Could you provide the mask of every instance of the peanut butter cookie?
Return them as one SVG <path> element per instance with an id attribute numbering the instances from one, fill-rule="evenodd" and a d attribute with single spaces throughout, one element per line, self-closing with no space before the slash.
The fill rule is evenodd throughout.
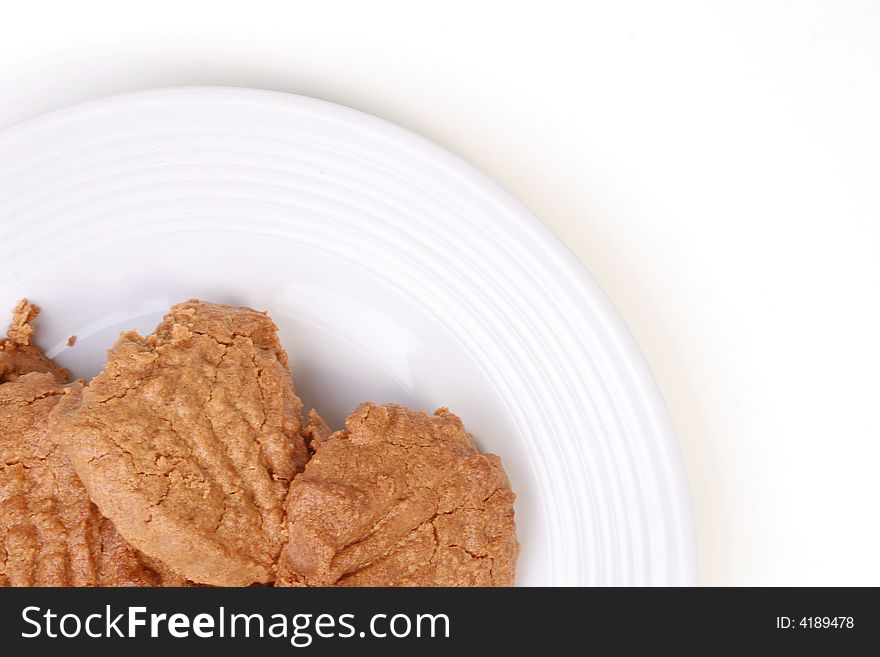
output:
<path id="1" fill-rule="evenodd" d="M 443 408 L 431 416 L 396 405 L 379 406 L 365 402 L 348 417 L 345 430 L 312 442 L 315 455 L 291 486 L 287 501 L 289 543 L 281 556 L 278 585 L 301 586 L 512 586 L 519 548 L 515 535 L 513 494 L 498 456 L 480 454 L 458 417 Z"/>
<path id="2" fill-rule="evenodd" d="M 287 536 L 284 501 L 291 479 L 304 465 L 308 452 L 300 432 L 301 402 L 294 392 L 286 354 L 278 342 L 276 326 L 265 313 L 193 300 L 173 307 L 152 335 L 143 337 L 133 332 L 123 334 L 110 351 L 105 369 L 86 387 L 81 385 L 69 391 L 52 416 L 75 468 L 92 499 L 129 543 L 193 582 L 229 586 L 274 582 L 276 563 Z"/>
<path id="3" fill-rule="evenodd" d="M 48 427 L 49 414 L 63 394 L 63 388 L 50 373 L 31 373 L 18 376 L 14 382 L 0 384 L 0 586 L 140 586 L 183 585 L 185 581 L 160 564 L 139 553 L 120 537 L 111 523 L 101 516 Z"/>

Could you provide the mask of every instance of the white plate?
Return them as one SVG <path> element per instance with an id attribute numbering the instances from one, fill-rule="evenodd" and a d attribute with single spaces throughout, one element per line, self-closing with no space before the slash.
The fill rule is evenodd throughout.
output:
<path id="1" fill-rule="evenodd" d="M 270 310 L 291 356 L 297 390 L 336 427 L 360 400 L 400 402 L 426 411 L 444 405 L 461 415 L 483 450 L 501 454 L 518 496 L 517 519 L 522 552 L 518 582 L 529 585 L 693 584 L 695 557 L 688 496 L 673 433 L 654 382 L 624 325 L 585 270 L 543 224 L 493 182 L 432 143 L 372 116 L 310 98 L 245 89 L 181 88 L 127 94 L 55 112 L 0 132 L 0 311 L 5 317 L 19 298 L 27 297 L 45 307 L 40 326 L 40 344 L 78 377 L 93 376 L 119 330 L 133 328 L 149 332 L 172 303 L 194 297 Z M 79 341 L 69 350 L 65 340 L 75 333 Z"/>

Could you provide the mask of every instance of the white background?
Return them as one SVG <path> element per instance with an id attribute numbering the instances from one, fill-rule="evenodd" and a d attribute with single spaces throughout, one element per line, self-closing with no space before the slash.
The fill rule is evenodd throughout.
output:
<path id="1" fill-rule="evenodd" d="M 415 2 L 293 1 L 3 2 L 0 14 L 0 126 L 108 93 L 153 86 L 215 84 L 269 88 L 311 95 L 363 109 L 417 131 L 463 156 L 503 184 L 555 230 L 591 271 L 627 321 L 654 372 L 673 419 L 692 486 L 703 584 L 880 584 L 880 63 L 880 3 L 864 2 Z"/>

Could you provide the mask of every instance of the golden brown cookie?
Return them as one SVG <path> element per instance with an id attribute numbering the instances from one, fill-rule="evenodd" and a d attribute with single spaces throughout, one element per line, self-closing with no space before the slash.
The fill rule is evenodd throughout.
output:
<path id="1" fill-rule="evenodd" d="M 379 406 L 365 402 L 348 417 L 345 430 L 313 444 L 315 455 L 291 486 L 287 501 L 289 543 L 280 560 L 278 585 L 309 586 L 512 586 L 519 548 L 515 535 L 513 494 L 498 456 L 478 454 L 472 439 L 457 416 L 442 408 L 431 416 L 396 405 Z"/>
<path id="2" fill-rule="evenodd" d="M 128 542 L 194 582 L 229 586 L 274 582 L 276 561 L 286 540 L 285 498 L 292 475 L 301 470 L 308 455 L 300 430 L 301 403 L 294 392 L 286 355 L 278 341 L 275 324 L 265 313 L 193 300 L 173 307 L 152 336 L 125 333 L 110 351 L 104 370 L 86 387 L 78 386 L 61 402 L 53 416 L 72 462 L 93 500 Z"/>
<path id="3" fill-rule="evenodd" d="M 48 416 L 61 397 L 63 388 L 49 373 L 22 374 L 13 382 L 0 384 L 0 586 L 135 586 L 184 585 L 184 581 L 163 567 L 140 554 L 120 537 L 111 523 L 101 516 L 48 427 Z"/>
<path id="4" fill-rule="evenodd" d="M 40 311 L 39 307 L 25 300 L 19 302 L 13 312 L 13 320 L 7 332 L 8 337 L 0 340 L 0 383 L 11 381 L 24 374 L 32 372 L 51 373 L 57 382 L 62 383 L 68 379 L 68 371 L 58 366 L 42 354 L 32 343 L 32 339 L 34 331 L 33 323 Z"/>

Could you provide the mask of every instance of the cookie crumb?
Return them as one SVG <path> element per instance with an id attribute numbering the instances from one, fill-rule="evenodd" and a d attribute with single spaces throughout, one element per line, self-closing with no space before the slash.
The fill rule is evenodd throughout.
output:
<path id="1" fill-rule="evenodd" d="M 6 338 L 0 337 L 0 383 L 10 382 L 25 374 L 32 372 L 51 373 L 58 383 L 66 383 L 69 374 L 66 369 L 59 367 L 44 355 L 33 343 L 35 329 L 33 323 L 40 312 L 39 307 L 31 303 L 26 299 L 22 299 L 15 307 L 12 321 L 8 329 Z"/>
<path id="2" fill-rule="evenodd" d="M 301 433 L 306 440 L 311 452 L 314 452 L 319 444 L 327 440 L 333 432 L 324 419 L 319 415 L 316 409 L 310 409 L 308 416 L 308 420 Z"/>
<path id="3" fill-rule="evenodd" d="M 40 308 L 26 299 L 22 299 L 16 306 L 13 312 L 13 319 L 7 331 L 7 335 L 9 340 L 14 343 L 23 346 L 29 346 L 34 332 L 34 328 L 32 323 L 40 313 Z"/>
<path id="4" fill-rule="evenodd" d="M 71 335 L 67 340 L 67 346 L 72 348 L 75 344 L 77 340 L 77 336 L 75 335 Z"/>

